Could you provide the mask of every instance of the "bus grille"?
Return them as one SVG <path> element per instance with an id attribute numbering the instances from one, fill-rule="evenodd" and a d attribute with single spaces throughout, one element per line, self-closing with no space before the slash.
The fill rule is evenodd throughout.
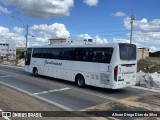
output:
<path id="1" fill-rule="evenodd" d="M 109 85 L 109 74 L 101 73 L 100 74 L 100 84 L 104 84 Z"/>

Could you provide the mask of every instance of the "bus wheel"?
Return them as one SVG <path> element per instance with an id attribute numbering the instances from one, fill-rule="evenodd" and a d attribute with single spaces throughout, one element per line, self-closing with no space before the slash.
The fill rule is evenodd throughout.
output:
<path id="1" fill-rule="evenodd" d="M 76 84 L 77 86 L 82 88 L 83 87 L 85 86 L 85 80 L 83 76 L 81 75 L 77 75 L 76 78 Z"/>
<path id="2" fill-rule="evenodd" d="M 39 73 L 38 75 L 38 71 L 36 67 L 35 69 L 34 67 L 33 72 L 36 77 L 38 77 Z"/>

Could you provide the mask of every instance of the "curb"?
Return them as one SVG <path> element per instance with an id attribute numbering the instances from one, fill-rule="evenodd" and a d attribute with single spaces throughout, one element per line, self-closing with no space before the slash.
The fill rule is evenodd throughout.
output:
<path id="1" fill-rule="evenodd" d="M 131 88 L 133 88 L 143 90 L 153 92 L 160 93 L 160 90 L 152 89 L 142 87 L 136 86 L 131 86 Z"/>
<path id="2" fill-rule="evenodd" d="M 24 67 L 13 66 L 0 64 L 0 66 L 4 66 L 17 68 L 22 69 L 24 69 Z"/>

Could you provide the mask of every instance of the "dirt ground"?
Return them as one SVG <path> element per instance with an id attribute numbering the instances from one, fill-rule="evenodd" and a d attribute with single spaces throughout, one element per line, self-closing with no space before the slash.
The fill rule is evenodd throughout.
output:
<path id="1" fill-rule="evenodd" d="M 156 72 L 160 73 L 160 58 L 152 57 L 150 57 L 144 60 L 139 60 L 138 62 L 137 69 L 138 73 L 140 70 L 147 73 L 152 73 Z"/>
<path id="2" fill-rule="evenodd" d="M 0 109 L 4 111 L 61 111 L 63 110 L 55 106 L 48 103 L 46 103 L 42 101 L 27 95 L 21 92 L 19 92 L 16 90 L 14 90 L 5 86 L 0 84 Z M 24 118 L 26 119 L 20 118 L 11 118 L 11 120 L 43 120 L 75 120 L 91 120 L 91 118 L 82 117 L 84 118 L 76 117 L 70 117 L 72 118 L 66 117 L 54 117 L 50 118 L 52 117 L 45 117 L 41 118 Z M 5 120 L 4 118 L 0 117 L 0 120 Z M 1 117 L 1 113 L 0 111 L 0 115 Z"/>

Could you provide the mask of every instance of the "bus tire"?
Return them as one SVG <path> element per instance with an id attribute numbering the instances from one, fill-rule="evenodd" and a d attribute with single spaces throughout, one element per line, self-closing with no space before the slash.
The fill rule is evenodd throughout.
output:
<path id="1" fill-rule="evenodd" d="M 38 71 L 37 67 L 36 69 L 35 67 L 33 70 L 34 75 L 37 77 L 39 76 Z"/>
<path id="2" fill-rule="evenodd" d="M 82 75 L 78 75 L 77 74 L 76 79 L 75 81 L 77 86 L 81 88 L 85 87 L 85 80 L 83 76 Z"/>

